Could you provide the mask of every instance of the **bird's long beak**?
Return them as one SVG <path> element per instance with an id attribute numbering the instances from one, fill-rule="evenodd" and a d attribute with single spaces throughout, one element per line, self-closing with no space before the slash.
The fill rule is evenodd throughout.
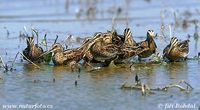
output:
<path id="1" fill-rule="evenodd" d="M 39 58 L 45 55 L 55 51 L 55 48 L 50 48 L 49 50 L 43 53 L 39 56 Z"/>

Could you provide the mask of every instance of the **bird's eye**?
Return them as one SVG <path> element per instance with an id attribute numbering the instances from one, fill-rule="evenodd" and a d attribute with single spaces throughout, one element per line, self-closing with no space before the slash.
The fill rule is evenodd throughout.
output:
<path id="1" fill-rule="evenodd" d="M 98 33 L 97 32 L 96 37 L 98 37 L 102 34 Z"/>
<path id="2" fill-rule="evenodd" d="M 54 48 L 57 48 L 57 45 L 55 45 Z"/>

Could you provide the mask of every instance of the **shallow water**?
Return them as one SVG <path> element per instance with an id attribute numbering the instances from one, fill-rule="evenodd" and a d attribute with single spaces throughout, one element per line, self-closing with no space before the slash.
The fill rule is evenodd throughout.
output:
<path id="1" fill-rule="evenodd" d="M 195 110 L 199 108 L 200 87 L 199 82 L 200 75 L 198 71 L 200 71 L 200 61 L 190 60 L 186 62 L 165 64 L 135 64 L 135 70 L 130 73 L 129 65 L 119 65 L 116 67 L 110 67 L 91 72 L 81 71 L 77 86 L 73 85 L 78 73 L 73 73 L 65 67 L 54 67 L 51 65 L 39 65 L 43 68 L 40 70 L 36 69 L 25 61 L 21 63 L 19 56 L 15 65 L 16 71 L 5 73 L 3 73 L 3 68 L 0 68 L 0 76 L 4 79 L 0 81 L 0 105 L 11 104 L 52 104 L 54 109 L 65 109 L 80 110 L 84 109 L 91 110 L 95 109 L 99 110 L 112 109 L 122 110 L 123 109 L 133 110 L 148 109 L 164 109 L 165 106 L 159 107 L 160 104 L 196 104 Z M 54 40 L 56 35 L 59 35 L 58 42 L 63 42 L 66 37 L 70 34 L 74 35 L 74 39 L 78 37 L 82 38 L 91 36 L 96 32 L 110 30 L 112 26 L 112 17 L 117 16 L 115 27 L 121 34 L 126 26 L 126 14 L 128 12 L 128 20 L 135 39 L 139 41 L 143 39 L 148 29 L 152 29 L 157 33 L 159 33 L 161 24 L 160 13 L 162 10 L 166 10 L 164 22 L 166 26 L 165 33 L 167 37 L 164 41 L 160 38 L 155 39 L 158 46 L 158 50 L 161 54 L 163 49 L 167 44 L 169 39 L 169 32 L 168 25 L 174 22 L 173 10 L 181 13 L 188 11 L 193 15 L 187 19 L 199 19 L 200 1 L 194 0 L 187 1 L 171 0 L 167 2 L 163 0 L 153 0 L 149 2 L 138 0 L 131 1 L 128 6 L 122 0 L 113 0 L 109 1 L 105 0 L 98 0 L 94 3 L 97 7 L 97 11 L 94 18 L 88 19 L 85 13 L 83 13 L 79 21 L 76 17 L 75 10 L 81 7 L 83 10 L 87 9 L 86 1 L 79 4 L 78 0 L 72 1 L 71 2 L 67 9 L 66 1 L 58 0 L 1 0 L 0 3 L 0 45 L 1 43 L 0 54 L 7 63 L 13 60 L 15 55 L 18 51 L 22 51 L 25 47 L 25 41 L 19 37 L 19 31 L 25 32 L 23 29 L 25 25 L 29 34 L 31 27 L 33 27 L 39 30 L 41 37 L 46 33 L 50 45 Z M 152 87 L 156 87 L 184 80 L 191 84 L 195 89 L 189 94 L 173 89 L 167 92 L 157 92 L 154 94 L 143 96 L 140 91 L 134 90 L 124 90 L 120 89 L 123 82 L 128 79 L 129 82 L 134 81 L 134 77 L 136 73 L 138 74 L 142 81 L 143 81 Z M 186 30 L 181 27 L 176 28 L 175 33 L 176 36 L 181 39 L 187 39 L 188 34 L 193 35 L 195 31 L 195 24 L 191 24 Z M 199 46 L 199 40 L 195 41 L 192 36 L 190 39 L 190 52 L 189 57 L 193 57 L 200 51 Z M 123 10 L 116 16 L 115 9 L 119 7 Z M 78 42 L 70 46 L 72 47 L 80 45 Z M 179 14 L 183 19 L 186 15 Z M 55 78 L 55 82 L 53 82 L 53 78 Z M 8 30 L 9 34 L 5 31 Z M 126 7 L 128 11 L 126 12 Z"/>

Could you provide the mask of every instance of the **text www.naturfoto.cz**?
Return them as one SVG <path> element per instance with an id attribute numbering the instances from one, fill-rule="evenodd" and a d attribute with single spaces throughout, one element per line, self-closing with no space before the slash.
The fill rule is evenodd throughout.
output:
<path id="1" fill-rule="evenodd" d="M 10 104 L 2 105 L 2 108 L 5 109 L 52 109 L 53 107 L 53 105 L 49 105 L 39 104 L 35 103 L 37 104 Z"/>

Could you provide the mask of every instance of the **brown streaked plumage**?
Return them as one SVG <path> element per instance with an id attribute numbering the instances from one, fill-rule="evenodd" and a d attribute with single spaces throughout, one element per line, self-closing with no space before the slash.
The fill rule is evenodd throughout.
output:
<path id="1" fill-rule="evenodd" d="M 63 46 L 59 43 L 54 43 L 52 47 L 47 53 L 51 52 L 55 53 L 54 54 L 52 58 L 52 62 L 53 60 L 54 65 L 66 65 L 73 61 L 79 62 L 82 59 L 84 51 L 84 47 L 77 48 L 64 50 Z"/>
<path id="2" fill-rule="evenodd" d="M 52 52 L 54 53 L 52 59 L 52 60 L 55 66 L 56 65 L 65 65 L 70 64 L 70 62 L 74 61 L 78 63 L 82 58 L 85 52 L 85 50 L 89 42 L 88 38 L 86 41 L 84 41 L 83 45 L 81 47 L 77 48 L 70 49 L 64 50 L 64 47 L 59 43 L 54 43 L 51 48 L 52 49 L 50 49 L 42 55 Z"/>
<path id="3" fill-rule="evenodd" d="M 124 59 L 125 60 L 128 59 L 142 53 L 143 52 L 149 50 L 147 48 L 143 48 L 145 49 L 138 47 L 134 46 L 136 47 L 131 47 L 121 48 L 119 53 L 120 53 L 118 56 L 117 60 L 115 60 L 115 63 L 122 63 Z"/>
<path id="4" fill-rule="evenodd" d="M 119 48 L 118 46 L 113 44 L 112 42 L 114 34 L 115 31 L 109 32 L 111 31 L 104 33 L 99 33 L 95 34 L 93 38 L 91 40 L 85 52 L 84 57 L 85 63 L 87 63 L 87 64 L 91 62 L 94 63 L 92 62 L 106 63 L 106 65 L 110 63 L 109 62 L 117 56 L 118 52 L 118 48 Z"/>
<path id="5" fill-rule="evenodd" d="M 147 50 L 148 49 L 144 49 L 139 46 L 138 47 L 135 41 L 132 36 L 132 34 L 130 28 L 126 28 L 124 31 L 124 36 L 123 34 L 124 38 L 123 44 L 120 48 L 120 54 L 118 55 L 118 59 L 114 61 L 116 62 L 114 63 L 122 63 L 124 59 L 125 60 L 128 59 L 141 53 Z"/>
<path id="6" fill-rule="evenodd" d="M 110 60 L 116 57 L 116 56 L 118 52 L 118 48 L 117 46 L 112 44 L 113 43 L 106 43 L 102 40 L 104 39 L 100 39 L 100 40 L 96 42 L 91 46 L 90 51 L 93 56 L 94 59 L 98 61 L 102 61 L 104 62 L 106 60 Z"/>
<path id="7" fill-rule="evenodd" d="M 185 40 L 181 42 L 179 41 L 178 40 L 176 37 L 172 37 L 169 45 L 167 45 L 163 51 L 163 57 L 168 59 L 168 60 L 172 62 L 175 61 L 180 61 L 186 58 L 187 58 L 189 51 L 189 40 Z"/>
<path id="8" fill-rule="evenodd" d="M 39 56 L 43 53 L 43 49 L 36 44 L 34 44 L 34 38 L 32 37 L 28 37 L 27 40 L 27 47 L 23 50 L 23 54 L 30 60 L 34 62 L 41 62 L 43 59 L 44 58 Z M 26 60 L 28 59 L 23 58 Z"/>
<path id="9" fill-rule="evenodd" d="M 137 45 L 136 41 L 133 39 L 132 33 L 130 29 L 131 28 L 126 28 L 124 31 L 124 45 L 127 47 L 132 47 Z"/>
<path id="10" fill-rule="evenodd" d="M 115 45 L 122 46 L 124 43 L 124 35 L 119 35 L 116 30 L 112 30 L 114 31 L 108 31 L 108 32 L 112 33 L 111 39 L 112 37 L 112 43 Z"/>
<path id="11" fill-rule="evenodd" d="M 154 36 L 154 31 L 152 30 L 148 30 L 147 32 L 147 36 L 146 40 L 138 43 L 136 44 L 145 50 L 146 51 L 144 51 L 139 54 L 138 53 L 139 58 L 145 58 L 149 57 L 153 54 L 157 52 L 156 51 L 157 46 L 153 38 Z"/>

